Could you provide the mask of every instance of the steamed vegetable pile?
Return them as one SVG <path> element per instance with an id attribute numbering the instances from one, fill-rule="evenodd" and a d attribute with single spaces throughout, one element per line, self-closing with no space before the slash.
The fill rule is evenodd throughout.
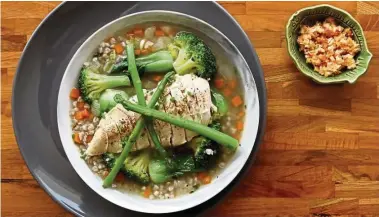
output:
<path id="1" fill-rule="evenodd" d="M 109 153 L 102 154 L 104 159 L 111 171 L 104 180 L 103 187 L 111 186 L 116 176 L 121 172 L 131 179 L 144 184 L 151 182 L 156 183 L 163 183 L 173 178 L 181 176 L 187 173 L 204 171 L 212 167 L 220 155 L 222 147 L 235 151 L 239 144 L 238 140 L 221 132 L 219 119 L 227 114 L 228 110 L 224 97 L 215 90 L 211 90 L 212 102 L 217 108 L 212 115 L 212 123 L 207 126 L 192 120 L 188 120 L 181 117 L 156 110 L 157 104 L 161 97 L 166 86 L 171 82 L 174 75 L 194 74 L 209 81 L 213 78 L 217 70 L 215 57 L 210 48 L 194 34 L 186 32 L 178 32 L 166 49 L 158 51 L 135 58 L 134 42 L 128 41 L 126 48 L 126 59 L 117 63 L 110 61 L 105 70 L 108 74 L 100 74 L 89 67 L 83 68 L 80 73 L 78 85 L 84 100 L 91 105 L 93 113 L 97 116 L 103 115 L 119 104 L 127 110 L 141 115 L 130 134 L 121 139 L 122 149 L 121 154 Z M 181 152 L 164 148 L 153 126 L 153 120 L 159 120 L 194 132 L 199 135 L 188 142 L 187 149 Z M 147 104 L 140 77 L 147 73 L 160 73 L 165 74 Z M 131 152 L 132 147 L 140 137 L 143 129 L 147 131 L 155 149 L 147 149 Z M 137 104 L 130 101 L 128 95 L 118 87 L 133 87 L 137 97 Z"/>

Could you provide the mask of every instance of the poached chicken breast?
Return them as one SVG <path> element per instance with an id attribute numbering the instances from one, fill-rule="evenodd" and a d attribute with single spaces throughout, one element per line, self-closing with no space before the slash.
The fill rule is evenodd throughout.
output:
<path id="1" fill-rule="evenodd" d="M 156 108 L 161 111 L 206 125 L 211 124 L 211 112 L 216 107 L 212 104 L 210 87 L 208 81 L 192 74 L 186 75 L 174 75 L 174 81 L 169 85 L 167 85 L 160 99 L 156 104 Z M 137 121 L 141 115 L 127 110 L 120 104 L 118 104 L 108 112 L 101 120 L 96 130 L 93 138 L 89 144 L 85 154 L 90 156 L 103 154 L 104 152 L 118 153 L 122 151 L 122 147 L 121 140 L 125 137 L 130 135 Z M 153 120 L 154 127 L 161 142 L 164 147 L 177 146 L 184 144 L 198 134 L 159 120 Z M 144 129 L 136 143 L 132 146 L 132 151 L 148 148 L 153 148 L 154 146 L 146 129 Z M 148 91 L 144 90 L 146 102 L 148 103 L 155 89 Z M 137 97 L 135 95 L 128 100 L 137 104 Z"/>

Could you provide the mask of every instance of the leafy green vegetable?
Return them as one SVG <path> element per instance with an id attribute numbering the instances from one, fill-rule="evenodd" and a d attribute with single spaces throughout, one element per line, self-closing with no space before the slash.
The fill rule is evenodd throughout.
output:
<path id="1" fill-rule="evenodd" d="M 169 51 L 162 50 L 143 56 L 141 56 L 135 59 L 137 69 L 139 74 L 148 73 L 165 73 L 171 71 L 173 68 L 173 58 L 170 53 Z M 125 60 L 121 62 L 114 65 L 110 73 L 114 73 L 127 72 L 127 74 L 131 74 L 128 71 L 128 61 L 126 58 Z"/>
<path id="2" fill-rule="evenodd" d="M 212 89 L 211 92 L 211 96 L 212 102 L 217 108 L 217 112 L 212 115 L 212 118 L 216 120 L 219 119 L 227 114 L 228 110 L 228 104 L 226 100 L 223 95 L 218 92 L 217 91 Z"/>
<path id="3" fill-rule="evenodd" d="M 192 155 L 180 155 L 182 156 L 177 156 L 172 159 L 173 160 L 169 159 L 159 156 L 151 160 L 149 166 L 149 171 L 150 177 L 152 182 L 159 184 L 159 183 L 163 183 L 171 179 L 171 178 L 181 176 L 187 173 L 196 171 L 195 163 L 193 158 Z"/>
<path id="4" fill-rule="evenodd" d="M 120 94 L 126 101 L 129 97 L 125 92 L 121 90 L 111 89 L 106 89 L 100 96 L 99 101 L 100 109 L 100 113 L 107 112 L 115 106 L 118 104 L 114 101 L 114 97 L 116 94 Z"/>

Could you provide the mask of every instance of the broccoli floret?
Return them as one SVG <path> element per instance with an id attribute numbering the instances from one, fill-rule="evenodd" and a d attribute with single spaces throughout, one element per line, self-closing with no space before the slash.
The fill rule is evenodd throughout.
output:
<path id="1" fill-rule="evenodd" d="M 170 52 L 165 50 L 161 50 L 153 53 L 136 58 L 136 63 L 138 71 L 140 74 L 145 73 L 163 73 L 171 71 L 173 68 L 173 58 Z M 126 59 L 121 62 L 114 65 L 111 71 L 111 73 L 118 73 L 123 72 L 129 74 L 127 71 L 128 69 L 128 64 L 127 59 Z"/>
<path id="2" fill-rule="evenodd" d="M 148 171 L 148 169 L 150 161 L 150 151 L 151 150 L 147 149 L 141 151 L 137 153 L 131 153 L 126 159 L 124 163 L 124 166 L 122 170 L 127 177 L 143 184 L 145 184 L 149 183 L 150 179 Z"/>
<path id="3" fill-rule="evenodd" d="M 189 44 L 187 43 L 197 43 L 202 41 L 195 35 L 189 32 L 184 31 L 180 31 L 175 35 L 173 43 L 174 44 L 179 47 L 185 47 Z"/>
<path id="4" fill-rule="evenodd" d="M 147 149 L 139 152 L 134 153 L 130 153 L 126 159 L 123 167 L 121 170 L 125 175 L 126 176 L 131 179 L 140 183 L 145 184 L 149 183 L 150 179 L 148 171 L 148 168 L 150 160 L 150 151 Z M 107 152 L 107 153 L 103 154 L 102 156 L 107 168 L 112 169 L 116 161 L 120 154 L 116 154 Z"/>
<path id="5" fill-rule="evenodd" d="M 203 78 L 207 79 L 211 79 L 216 72 L 217 68 L 216 59 L 210 48 L 200 39 L 195 35 L 191 33 L 187 32 L 179 32 L 174 38 L 173 43 L 168 46 L 170 53 L 176 58 L 173 64 L 174 68 L 177 73 L 181 75 L 190 73 L 194 73 Z"/>
<path id="6" fill-rule="evenodd" d="M 93 100 L 99 99 L 100 95 L 104 90 L 118 87 L 127 86 L 131 85 L 129 77 L 125 75 L 111 76 L 106 75 L 102 74 L 98 74 L 93 72 L 87 68 L 83 68 L 80 73 L 78 83 L 79 88 L 83 98 L 85 102 L 91 104 Z"/>
<path id="7" fill-rule="evenodd" d="M 201 169 L 199 168 L 207 169 L 213 166 L 220 154 L 221 148 L 220 150 L 220 145 L 213 141 L 204 137 L 200 136 L 195 138 L 190 141 L 189 146 L 191 147 L 194 152 L 194 156 L 196 168 Z M 213 123 L 209 126 L 214 129 L 219 130 L 221 129 L 220 123 Z"/>
<path id="8" fill-rule="evenodd" d="M 177 33 L 172 43 L 168 44 L 168 49 L 175 60 L 175 65 L 179 65 L 177 64 L 182 63 L 188 58 L 189 58 L 189 53 L 185 52 L 187 51 L 185 50 L 191 46 L 195 46 L 197 43 L 201 42 L 198 37 L 191 33 L 183 31 Z M 180 54 L 180 58 L 178 58 L 179 53 Z"/>
<path id="9" fill-rule="evenodd" d="M 177 57 L 179 53 L 180 47 L 177 46 L 172 43 L 171 43 L 167 45 L 168 50 L 173 58 L 173 59 L 177 59 Z"/>

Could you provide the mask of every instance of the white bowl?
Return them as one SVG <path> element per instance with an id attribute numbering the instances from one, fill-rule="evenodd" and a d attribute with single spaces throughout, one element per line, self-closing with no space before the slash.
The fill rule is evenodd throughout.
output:
<path id="1" fill-rule="evenodd" d="M 204 202 L 215 196 L 227 186 L 237 175 L 243 167 L 247 160 L 253 148 L 258 129 L 259 119 L 259 101 L 255 83 L 249 67 L 241 54 L 229 39 L 219 31 L 205 22 L 194 17 L 180 13 L 168 11 L 147 11 L 128 15 L 115 20 L 104 26 L 91 35 L 80 47 L 74 55 L 68 65 L 60 85 L 57 107 L 58 124 L 60 137 L 65 151 L 69 160 L 76 171 L 85 183 L 102 197 L 113 203 L 130 210 L 148 213 L 168 213 L 180 211 L 191 208 Z M 244 87 L 246 114 L 244 129 L 241 139 L 241 144 L 230 163 L 210 184 L 203 186 L 192 194 L 184 195 L 173 199 L 161 200 L 150 200 L 136 194 L 127 194 L 111 188 L 103 189 L 101 178 L 94 174 L 81 157 L 77 147 L 72 140 L 71 119 L 70 121 L 69 112 L 71 108 L 71 103 L 69 96 L 70 91 L 77 83 L 79 72 L 84 62 L 88 60 L 96 50 L 99 44 L 111 34 L 126 27 L 140 23 L 153 22 L 165 22 L 180 25 L 200 36 L 212 49 L 216 55 L 218 62 L 229 61 L 232 65 L 220 67 L 220 70 L 225 70 L 230 67 L 228 70 L 233 70 L 234 66 L 240 74 Z"/>

